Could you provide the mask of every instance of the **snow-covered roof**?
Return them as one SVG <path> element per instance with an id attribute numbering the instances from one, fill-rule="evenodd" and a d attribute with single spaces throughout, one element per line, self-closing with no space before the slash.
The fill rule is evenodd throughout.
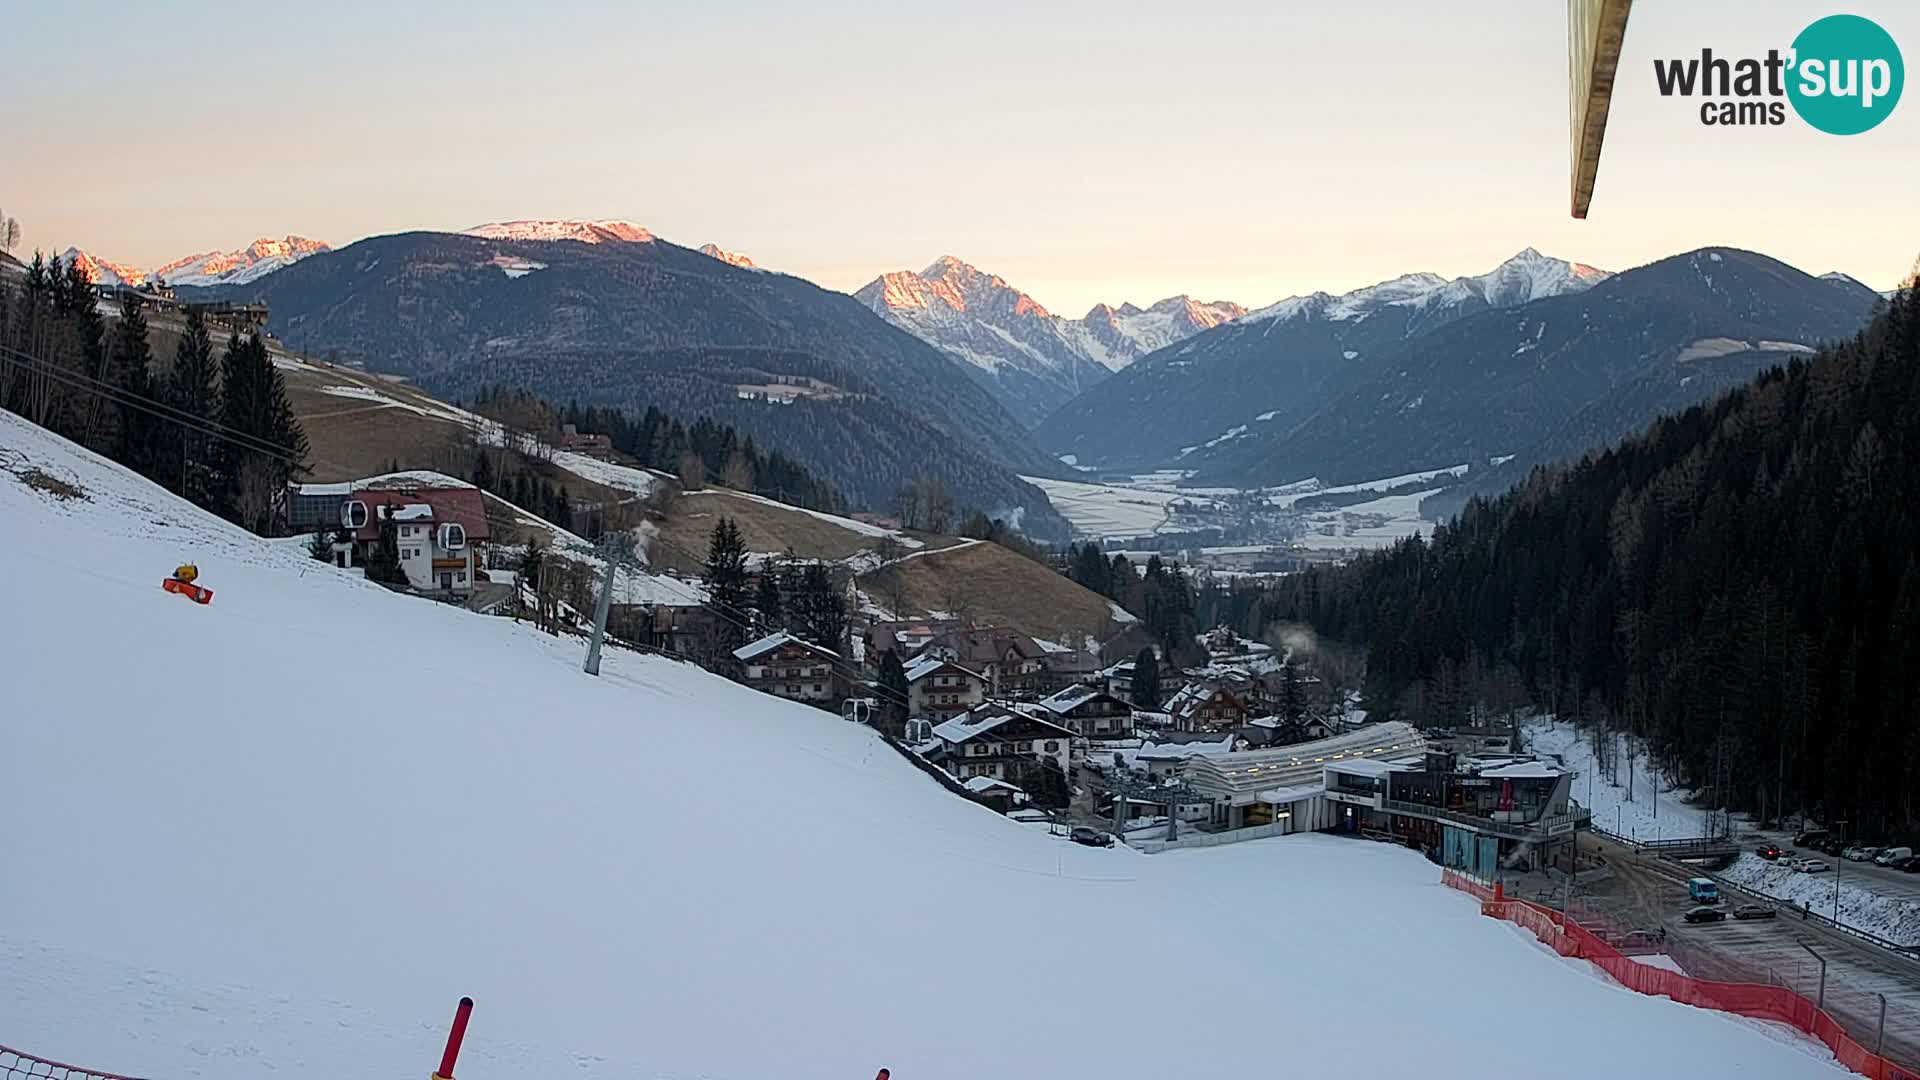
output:
<path id="1" fill-rule="evenodd" d="M 907 682 L 914 683 L 942 668 L 951 667 L 966 674 L 984 681 L 984 677 L 955 663 L 936 657 L 922 657 L 905 666 Z"/>
<path id="2" fill-rule="evenodd" d="M 396 521 L 408 521 L 431 520 L 433 513 L 433 508 L 425 503 L 410 503 L 391 510 L 389 516 Z"/>
<path id="3" fill-rule="evenodd" d="M 1024 793 L 1022 788 L 1008 782 L 985 776 L 975 776 L 963 782 L 963 786 L 976 794 L 983 793 L 991 790 L 1002 789 L 1018 793 Z"/>
<path id="4" fill-rule="evenodd" d="M 1236 741 L 1231 735 L 1216 741 L 1202 741 L 1174 744 L 1159 744 L 1147 743 L 1127 756 L 1135 760 L 1158 761 L 1182 760 L 1197 756 L 1231 754 Z"/>
<path id="5" fill-rule="evenodd" d="M 304 483 L 292 485 L 296 495 L 312 497 L 337 496 L 344 496 L 350 494 L 354 488 L 354 484 L 350 482 L 338 483 Z"/>
<path id="6" fill-rule="evenodd" d="M 449 488 L 474 488 L 473 484 L 450 475 L 430 470 L 407 470 L 364 478 L 351 483 L 354 490 L 372 489 L 376 490 L 413 487 Z"/>
<path id="7" fill-rule="evenodd" d="M 1259 791 L 1258 800 L 1275 806 L 1325 794 L 1324 784 L 1267 789 Z"/>
<path id="8" fill-rule="evenodd" d="M 1052 729 L 1062 738 L 1070 738 L 1072 733 L 1026 711 L 1011 711 L 999 705 L 990 704 L 977 707 L 971 711 L 937 725 L 931 730 L 934 737 L 950 744 L 960 743 L 994 730 L 1015 719 L 1025 719 Z"/>
<path id="9" fill-rule="evenodd" d="M 1522 778 L 1551 778 L 1563 775 L 1565 771 L 1559 767 L 1543 761 L 1524 761 L 1490 769 L 1484 769 L 1479 774 L 1484 778 L 1517 779 Z"/>
<path id="10" fill-rule="evenodd" d="M 1055 693 L 1037 703 L 1051 712 L 1064 713 L 1096 697 L 1104 695 L 1104 690 L 1082 684 L 1076 684 Z"/>
<path id="11" fill-rule="evenodd" d="M 1356 757 L 1334 762 L 1327 762 L 1325 766 L 1327 770 L 1341 772 L 1346 774 L 1376 778 L 1387 776 L 1397 768 L 1393 763 L 1377 759 Z"/>
<path id="12" fill-rule="evenodd" d="M 764 637 L 735 650 L 733 654 L 735 658 L 744 662 L 777 649 L 789 643 L 798 645 L 810 651 L 838 659 L 839 654 L 834 651 L 803 640 L 789 633 L 782 631 Z"/>

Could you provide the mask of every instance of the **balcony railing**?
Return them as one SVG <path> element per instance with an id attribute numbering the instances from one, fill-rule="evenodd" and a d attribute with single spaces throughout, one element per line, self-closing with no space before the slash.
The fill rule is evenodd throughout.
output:
<path id="1" fill-rule="evenodd" d="M 1435 820 L 1449 821 L 1482 833 L 1518 840 L 1539 841 L 1569 833 L 1590 821 L 1591 814 L 1576 803 L 1569 813 L 1547 816 L 1532 822 L 1504 822 L 1429 805 L 1383 798 L 1380 805 L 1386 811 Z"/>

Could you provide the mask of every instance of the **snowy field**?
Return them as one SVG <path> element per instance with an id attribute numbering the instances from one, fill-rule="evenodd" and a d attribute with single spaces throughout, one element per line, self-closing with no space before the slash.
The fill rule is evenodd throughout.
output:
<path id="1" fill-rule="evenodd" d="M 1573 798 L 1591 810 L 1595 827 L 1641 841 L 1703 836 L 1707 834 L 1707 808 L 1688 802 L 1691 792 L 1678 790 L 1661 777 L 1656 794 L 1645 754 L 1639 756 L 1634 767 L 1632 800 L 1628 800 L 1626 756 L 1623 749 L 1615 783 L 1610 784 L 1604 772 L 1596 767 L 1590 738 L 1570 721 L 1543 719 L 1526 725 L 1527 748 L 1541 755 L 1556 755 L 1577 774 L 1572 790 Z"/>
<path id="2" fill-rule="evenodd" d="M 1125 487 L 1032 477 L 1022 477 L 1043 491 L 1058 512 L 1067 519 L 1077 532 L 1094 537 L 1128 537 L 1154 535 L 1171 517 L 1169 505 L 1186 497 L 1176 491 Z"/>
<path id="3" fill-rule="evenodd" d="M 1260 490 L 1273 506 L 1292 508 L 1298 500 L 1309 495 L 1380 492 L 1382 497 L 1347 507 L 1301 511 L 1301 534 L 1292 546 L 1318 550 L 1356 551 L 1384 547 L 1413 534 L 1430 534 L 1433 523 L 1420 517 L 1419 503 L 1468 471 L 1468 466 L 1463 465 L 1344 485 L 1322 486 L 1316 479 Z M 1103 538 L 1141 537 L 1179 528 L 1174 524 L 1172 504 L 1183 501 L 1205 503 L 1213 497 L 1239 493 L 1233 488 L 1177 488 L 1185 474 L 1175 470 L 1136 475 L 1129 484 L 1100 484 L 1033 477 L 1022 477 L 1042 489 L 1062 516 L 1081 534 Z M 1412 494 L 1385 495 L 1389 488 L 1432 481 L 1432 486 Z"/>
<path id="4" fill-rule="evenodd" d="M 164 1080 L 303 1080 L 426 1075 L 458 995 L 478 1000 L 460 1078 L 867 1080 L 883 1064 L 900 1080 L 989 1077 L 1400 1076 L 1554 1075 L 1578 1080 L 1638 1076 L 1836 1077 L 1835 1067 L 1719 1016 L 1623 990 L 1560 961 L 1436 881 L 1435 868 L 1410 851 L 1318 836 L 1157 855 L 1078 847 L 950 796 L 858 727 L 659 658 L 612 652 L 598 680 L 580 674 L 581 643 L 385 591 L 228 526 L 8 415 L 0 414 L 0 541 L 20 569 L 9 586 L 0 711 L 0 1041 L 57 1059 Z M 1193 988 L 1174 1026 L 1129 1024 L 1114 992 L 1137 983 L 1146 1001 L 1173 985 Z M 217 597 L 203 608 L 159 589 L 161 575 L 190 558 Z M 64 500 L 18 481 L 45 474 L 79 486 L 86 496 Z M 1472 973 L 1455 993 L 1391 972 Z M 1569 1026 L 1604 1052 L 1567 1054 Z"/>

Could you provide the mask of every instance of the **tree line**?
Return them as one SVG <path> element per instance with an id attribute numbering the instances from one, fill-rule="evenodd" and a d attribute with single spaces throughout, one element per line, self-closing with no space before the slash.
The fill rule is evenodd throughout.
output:
<path id="1" fill-rule="evenodd" d="M 475 412 L 555 443 L 564 424 L 573 424 L 578 432 L 607 435 L 613 448 L 646 467 L 678 475 L 687 490 L 698 490 L 711 480 L 732 488 L 812 509 L 835 513 L 843 512 L 846 504 L 839 491 L 778 450 L 763 450 L 750 435 L 743 437 L 732 427 L 703 416 L 688 424 L 651 405 L 638 416 L 620 409 L 570 403 L 561 408 L 526 391 L 490 384 L 481 389 L 472 406 Z"/>
<path id="2" fill-rule="evenodd" d="M 1719 399 L 1658 420 L 1643 434 L 1567 467 L 1541 469 L 1500 498 L 1475 498 L 1454 521 L 1339 568 L 1314 568 L 1292 576 L 1254 601 L 1277 618 L 1294 619 L 1368 647 L 1366 698 L 1373 713 L 1437 725 L 1464 722 L 1491 699 L 1515 698 L 1591 727 L 1599 744 L 1622 734 L 1643 742 L 1655 767 L 1682 786 L 1703 790 L 1713 804 L 1771 819 L 1807 812 L 1865 841 L 1911 835 L 1920 820 L 1920 726 L 1911 715 L 1920 690 L 1920 360 L 1920 305 L 1911 288 L 1897 295 L 1858 336 L 1771 371 Z"/>
<path id="3" fill-rule="evenodd" d="M 0 405 L 126 466 L 192 502 L 260 534 L 278 529 L 288 482 L 305 472 L 308 442 L 291 407 L 282 379 L 258 334 L 231 334 L 217 360 L 211 332 L 200 313 L 190 308 L 169 364 L 154 355 L 148 320 L 135 298 L 124 295 L 112 324 L 99 313 L 100 296 L 76 264 L 36 254 L 18 283 L 0 279 Z"/>
<path id="4" fill-rule="evenodd" d="M 1163 653 L 1176 668 L 1205 662 L 1206 652 L 1196 639 L 1201 622 L 1195 580 L 1178 564 L 1151 554 L 1142 570 L 1137 573 L 1128 557 L 1117 553 L 1109 558 L 1097 543 L 1071 544 L 1067 551 L 1067 575 L 1080 585 L 1106 597 L 1140 619 L 1151 638 L 1160 645 Z"/>
<path id="5" fill-rule="evenodd" d="M 726 653 L 744 643 L 749 632 L 761 636 L 784 632 L 844 656 L 848 655 L 849 618 L 845 578 L 820 561 L 777 557 L 764 561 L 757 572 L 750 569 L 747 548 L 734 518 L 722 516 L 711 533 L 702 579 L 709 595 L 707 606 L 715 613 Z"/>

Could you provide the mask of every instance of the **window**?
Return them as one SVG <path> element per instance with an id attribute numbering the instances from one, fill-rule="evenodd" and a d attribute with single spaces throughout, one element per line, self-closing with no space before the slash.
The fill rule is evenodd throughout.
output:
<path id="1" fill-rule="evenodd" d="M 823 691 L 823 685 L 819 683 L 812 684 L 812 692 L 819 693 Z"/>
<path id="2" fill-rule="evenodd" d="M 1045 751 L 1048 753 L 1056 753 L 1058 749 L 1058 745 L 1057 740 L 1050 740 L 1045 743 Z"/>

